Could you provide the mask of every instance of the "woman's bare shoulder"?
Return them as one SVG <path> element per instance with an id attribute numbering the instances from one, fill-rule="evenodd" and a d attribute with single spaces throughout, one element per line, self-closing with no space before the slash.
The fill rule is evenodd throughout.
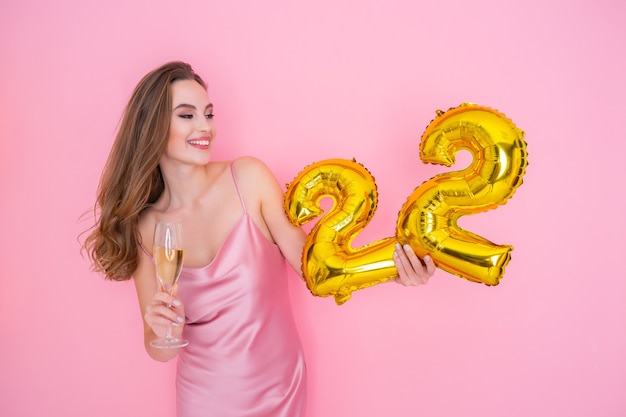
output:
<path id="1" fill-rule="evenodd" d="M 245 156 L 237 158 L 233 162 L 233 166 L 237 175 L 237 178 L 240 183 L 250 183 L 258 185 L 269 182 L 273 182 L 274 176 L 266 164 L 259 158 L 252 156 Z"/>
<path id="2" fill-rule="evenodd" d="M 244 169 L 261 169 L 268 170 L 267 165 L 260 159 L 257 157 L 248 155 L 246 156 L 242 156 L 237 158 L 232 161 L 236 167 L 240 167 Z"/>

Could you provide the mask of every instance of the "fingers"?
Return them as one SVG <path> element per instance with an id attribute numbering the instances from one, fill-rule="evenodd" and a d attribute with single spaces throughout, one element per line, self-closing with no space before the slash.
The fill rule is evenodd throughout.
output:
<path id="1" fill-rule="evenodd" d="M 394 261 L 399 274 L 395 281 L 406 286 L 416 286 L 426 284 L 431 276 L 433 275 L 436 269 L 434 262 L 430 256 L 426 256 L 421 260 L 409 245 L 404 245 L 396 244 L 396 250 L 394 253 Z"/>
<path id="2" fill-rule="evenodd" d="M 157 291 L 152 299 L 153 303 L 161 303 L 166 305 L 170 305 L 178 308 L 181 304 L 181 300 L 175 295 L 171 295 L 166 292 L 162 291 Z"/>
<path id="3" fill-rule="evenodd" d="M 432 258 L 428 255 L 424 257 L 424 261 L 426 268 L 426 272 L 429 278 L 434 274 L 436 270 L 436 266 Z"/>
<path id="4" fill-rule="evenodd" d="M 158 291 L 147 306 L 144 318 L 151 327 L 172 325 L 177 326 L 184 322 L 184 309 L 182 303 L 179 298 L 175 297 L 163 292 Z"/>

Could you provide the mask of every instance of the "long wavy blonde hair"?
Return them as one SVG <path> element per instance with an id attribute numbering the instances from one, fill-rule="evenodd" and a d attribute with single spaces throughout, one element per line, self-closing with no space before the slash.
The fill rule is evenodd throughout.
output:
<path id="1" fill-rule="evenodd" d="M 137 269 L 139 244 L 141 240 L 138 228 L 139 218 L 142 212 L 159 198 L 164 188 L 163 178 L 159 167 L 159 161 L 168 141 L 172 108 L 171 85 L 176 80 L 195 80 L 206 89 L 206 84 L 193 70 L 190 65 L 179 61 L 173 61 L 165 64 L 144 76 L 135 88 L 123 114 L 120 126 L 100 180 L 96 202 L 94 208 L 95 224 L 87 231 L 88 235 L 82 244 L 82 250 L 87 253 L 94 271 L 104 273 L 107 279 L 122 281 L 129 280 Z"/>

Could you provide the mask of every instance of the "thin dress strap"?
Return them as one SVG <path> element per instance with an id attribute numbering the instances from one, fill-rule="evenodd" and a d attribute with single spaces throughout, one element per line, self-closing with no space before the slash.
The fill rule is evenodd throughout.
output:
<path id="1" fill-rule="evenodd" d="M 231 161 L 230 166 L 231 172 L 236 189 L 244 212 L 244 214 L 247 214 L 247 211 L 245 203 L 241 193 L 240 190 L 236 177 L 234 169 L 234 161 Z"/>

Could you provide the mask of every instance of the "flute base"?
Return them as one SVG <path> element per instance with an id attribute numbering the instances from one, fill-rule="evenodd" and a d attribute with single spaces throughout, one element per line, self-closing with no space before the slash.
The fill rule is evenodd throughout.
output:
<path id="1" fill-rule="evenodd" d="M 179 348 L 187 346 L 189 343 L 187 340 L 174 338 L 167 338 L 155 340 L 150 342 L 150 346 L 161 349 Z"/>

